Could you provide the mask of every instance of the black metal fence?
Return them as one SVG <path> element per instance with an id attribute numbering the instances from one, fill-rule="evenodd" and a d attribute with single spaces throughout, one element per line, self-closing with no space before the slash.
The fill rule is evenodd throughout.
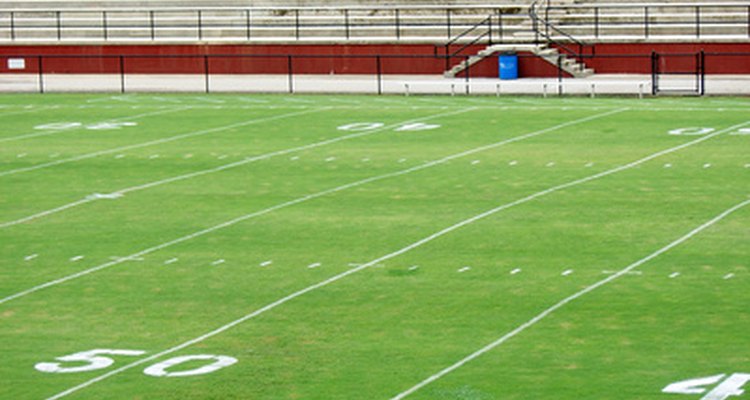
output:
<path id="1" fill-rule="evenodd" d="M 455 78 L 442 78 L 444 57 L 424 55 L 312 55 L 270 54 L 188 54 L 177 55 L 1 55 L 0 63 L 16 67 L 0 74 L 0 90 L 11 91 L 17 90 L 44 93 L 54 91 L 107 91 L 112 92 L 169 91 L 218 92 L 233 91 L 294 93 L 307 91 L 330 92 L 385 93 L 388 85 L 407 85 L 416 75 L 435 85 L 442 86 L 461 84 L 461 91 L 471 95 L 473 85 L 486 85 L 494 80 L 499 83 L 497 63 L 493 57 L 482 64 L 472 65 Z M 650 78 L 652 94 L 686 93 L 700 95 L 706 94 L 706 74 L 748 73 L 750 53 L 700 52 L 687 53 L 601 54 L 583 56 L 584 62 L 603 72 L 626 72 Z M 520 77 L 528 77 L 527 73 L 557 80 L 557 94 L 565 94 L 562 82 L 572 85 L 582 81 L 571 78 L 563 70 L 561 64 L 544 64 L 533 54 L 519 54 Z M 48 83 L 61 78 L 71 81 L 63 90 Z M 11 76 L 25 82 L 25 86 L 13 86 Z M 168 80 L 173 86 L 165 85 Z"/>

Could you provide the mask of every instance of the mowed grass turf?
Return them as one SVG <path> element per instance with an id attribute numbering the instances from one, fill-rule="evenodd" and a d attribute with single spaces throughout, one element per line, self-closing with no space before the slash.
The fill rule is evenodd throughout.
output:
<path id="1" fill-rule="evenodd" d="M 212 95 L 143 95 L 2 95 L 0 103 L 0 399 L 146 399 L 699 399 L 733 374 L 750 373 L 750 205 L 750 101 L 739 98 L 677 99 L 627 99 Z M 669 383 L 725 374 L 691 394 L 662 393 Z"/>

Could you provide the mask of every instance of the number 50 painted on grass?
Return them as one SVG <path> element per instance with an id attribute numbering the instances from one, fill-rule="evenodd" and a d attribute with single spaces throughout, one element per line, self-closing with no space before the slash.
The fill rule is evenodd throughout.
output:
<path id="1" fill-rule="evenodd" d="M 59 362 L 40 362 L 35 365 L 36 370 L 47 373 L 74 373 L 92 371 L 107 368 L 116 362 L 105 355 L 116 356 L 140 356 L 147 352 L 140 350 L 106 349 L 95 349 L 55 358 Z M 144 374 L 159 377 L 180 377 L 207 374 L 236 363 L 237 359 L 228 356 L 216 355 L 186 355 L 172 358 L 155 364 L 144 369 Z M 187 362 L 200 360 L 213 361 L 212 363 L 193 369 L 173 372 L 169 372 L 168 369 Z M 63 365 L 63 363 L 71 363 L 72 365 Z"/>

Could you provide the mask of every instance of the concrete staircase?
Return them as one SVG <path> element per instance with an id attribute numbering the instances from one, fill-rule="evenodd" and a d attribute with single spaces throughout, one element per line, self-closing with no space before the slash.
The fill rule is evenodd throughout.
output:
<path id="1" fill-rule="evenodd" d="M 589 76 L 593 74 L 594 70 L 560 52 L 557 48 L 550 47 L 546 44 L 515 44 L 511 45 L 491 45 L 480 51 L 475 55 L 470 56 L 454 66 L 443 75 L 450 78 L 458 76 L 457 75 L 473 65 L 497 53 L 510 52 L 529 52 L 537 56 L 556 67 L 559 65 L 563 71 L 577 78 L 581 78 Z"/>

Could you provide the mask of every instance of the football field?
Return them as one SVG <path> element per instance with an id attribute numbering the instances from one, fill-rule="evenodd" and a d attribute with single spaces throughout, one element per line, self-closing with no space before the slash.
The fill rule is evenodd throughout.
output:
<path id="1" fill-rule="evenodd" d="M 699 400 L 750 399 L 750 98 L 561 98 L 513 97 L 133 94 L 15 95 L 0 95 L 0 399 L 170 399 L 537 400 Z"/>

